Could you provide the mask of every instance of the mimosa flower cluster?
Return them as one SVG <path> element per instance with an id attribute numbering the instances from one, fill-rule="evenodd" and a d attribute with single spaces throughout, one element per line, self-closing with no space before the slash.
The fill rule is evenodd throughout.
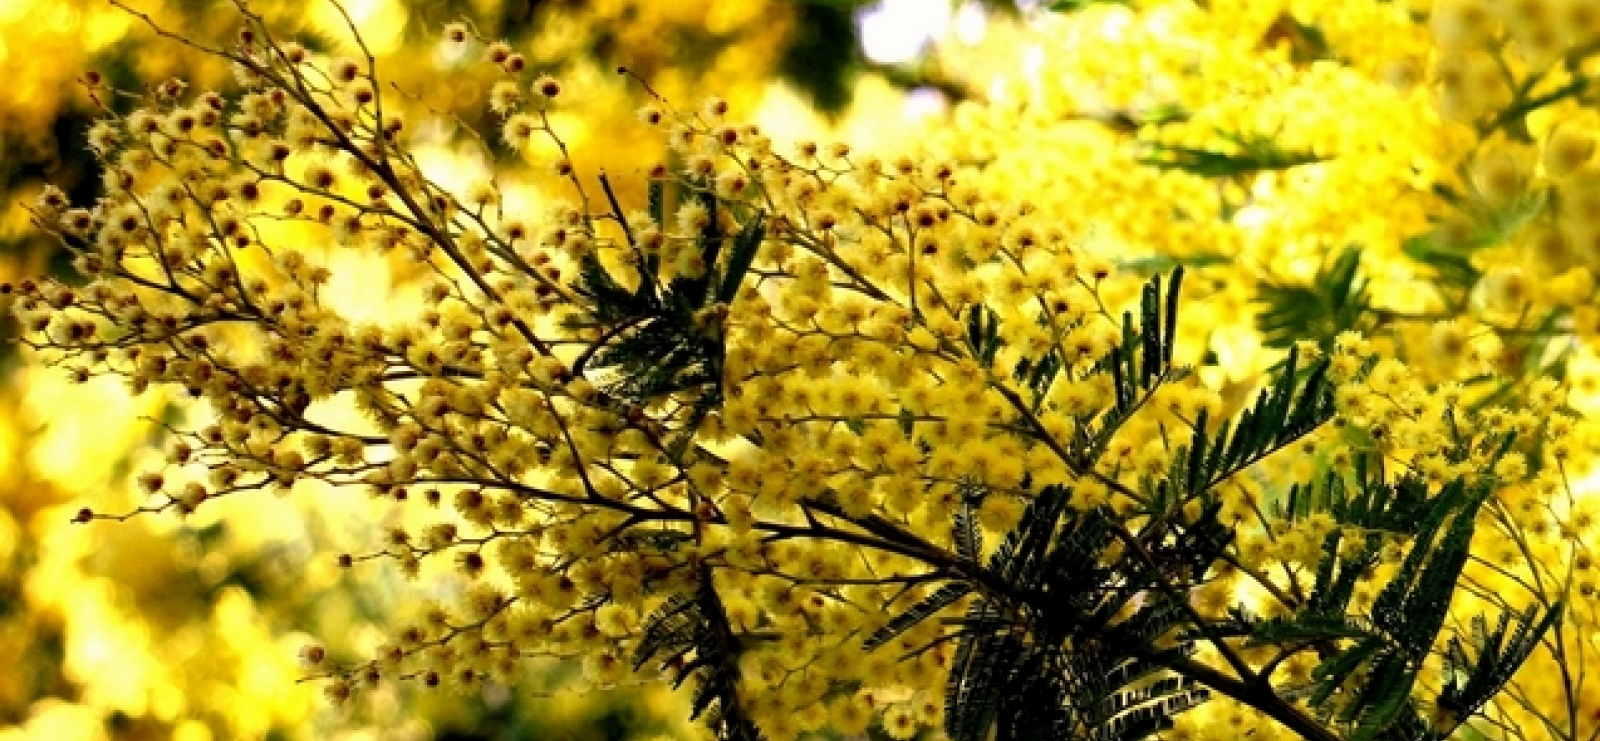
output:
<path id="1" fill-rule="evenodd" d="M 1221 48 L 1243 76 L 1276 70 L 1293 78 L 1291 101 L 1331 90 L 1404 113 L 1420 98 L 1382 98 L 1363 75 L 1431 91 L 1446 114 L 1478 125 L 1468 152 L 1413 141 L 1449 125 L 1436 120 L 1376 150 L 1323 129 L 1305 144 L 1322 176 L 1278 175 L 1293 207 L 1262 231 L 1240 221 L 1283 203 L 1241 169 L 1217 187 L 1193 173 L 1137 176 L 1161 188 L 1115 203 L 1112 236 L 1063 207 L 1025 171 L 1008 183 L 970 156 L 860 153 L 846 143 L 775 142 L 715 97 L 682 108 L 640 83 L 639 128 L 661 142 L 661 161 L 641 164 L 649 202 L 629 204 L 572 158 L 550 115 L 571 93 L 514 49 L 456 22 L 442 31 L 500 73 L 487 104 L 502 124 L 478 141 L 536 158 L 571 187 L 537 214 L 518 211 L 495 177 L 449 189 L 409 149 L 415 111 L 396 109 L 369 57 L 330 58 L 278 37 L 247 10 L 235 44 L 211 51 L 233 62 L 240 92 L 193 91 L 173 80 L 122 111 L 113 90 L 89 141 L 104 165 L 104 198 L 80 205 L 49 189 L 32 212 L 74 255 L 80 283 L 45 279 L 8 286 L 29 347 L 76 378 L 119 375 L 135 390 L 186 393 L 203 423 L 170 430 L 166 466 L 138 477 L 148 503 L 131 512 L 80 511 L 81 522 L 224 506 L 227 496 L 300 487 L 389 499 L 400 513 L 369 551 L 337 556 L 350 569 L 394 567 L 419 578 L 440 562 L 455 595 L 400 621 L 373 655 L 342 661 L 311 645 L 301 659 L 337 703 L 385 681 L 474 692 L 488 682 L 510 685 L 540 656 L 578 661 L 596 688 L 651 678 L 692 684 L 695 712 L 718 738 L 794 739 L 807 732 L 973 735 L 1005 719 L 1005 686 L 1038 693 L 1064 737 L 1427 738 L 1545 718 L 1553 737 L 1575 739 L 1595 727 L 1593 694 L 1578 663 L 1596 623 L 1595 508 L 1578 490 L 1599 442 L 1559 376 L 1519 336 L 1533 305 L 1557 317 L 1540 332 L 1580 328 L 1592 294 L 1584 207 L 1593 142 L 1582 116 L 1528 128 L 1533 110 L 1579 97 L 1593 34 L 1572 36 L 1581 3 L 1519 2 L 1513 18 L 1465 0 L 1439 0 L 1424 26 L 1385 3 L 1359 3 L 1350 17 L 1406 30 L 1408 57 L 1383 65 L 1294 67 L 1282 52 Z M 1420 165 L 1392 228 L 1448 233 L 1465 214 L 1498 226 L 1503 242 L 1464 258 L 1477 273 L 1449 307 L 1366 308 L 1354 327 L 1296 338 L 1253 395 L 1205 348 L 1240 318 L 1188 307 L 1195 292 L 1221 298 L 1228 272 L 1323 248 L 1292 235 L 1331 229 L 1346 203 L 1317 212 L 1297 189 L 1362 174 L 1335 161 L 1348 151 Z M 356 321 L 332 306 L 330 254 L 378 254 L 420 276 L 425 307 L 401 321 Z M 1148 244 L 1168 225 L 1244 266 L 1150 281 L 1095 240 Z M 1164 155 L 1195 153 L 1261 110 L 1208 104 L 1215 91 L 1179 88 L 1192 119 L 1142 135 Z M 1195 35 L 1239 8 L 1150 3 L 1132 11 Z M 1465 621 L 1498 612 L 1520 627 L 1502 646 Z M 1106 99 L 1118 111 L 1150 93 L 1131 81 Z M 992 674 L 1009 655 L 1038 677 Z M 1523 661 L 1560 672 L 1512 681 Z M 1406 333 L 1422 333 L 1433 355 L 1406 351 Z M 1094 660 L 1123 686 L 1089 682 Z M 1161 248 L 1179 264 L 1196 253 L 1174 242 Z M 361 422 L 335 421 L 340 404 L 360 410 Z M 1460 166 L 1462 188 L 1433 167 Z M 1497 88 L 1501 67 L 1524 87 Z M 1199 74 L 1167 59 L 1167 75 Z M 1051 591 L 1093 576 L 1083 591 Z"/>

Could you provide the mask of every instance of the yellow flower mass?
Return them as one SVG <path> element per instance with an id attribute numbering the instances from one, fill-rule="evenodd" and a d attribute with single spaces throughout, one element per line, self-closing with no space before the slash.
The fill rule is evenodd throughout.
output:
<path id="1" fill-rule="evenodd" d="M 1594 460 L 1600 172 L 1593 160 L 1600 14 L 1589 0 L 1210 0 L 1051 3 L 974 47 L 938 50 L 967 94 L 944 118 L 874 148 L 776 137 L 711 89 L 670 97 L 625 69 L 634 96 L 612 105 L 641 132 L 633 171 L 595 174 L 567 106 L 595 86 L 544 72 L 540 55 L 454 22 L 441 29 L 449 51 L 492 78 L 475 146 L 536 161 L 547 182 L 525 199 L 484 163 L 465 174 L 431 166 L 420 124 L 440 112 L 386 88 L 384 69 L 302 47 L 245 9 L 236 45 L 206 52 L 230 63 L 241 91 L 222 93 L 164 84 L 143 97 L 93 84 L 103 115 L 90 134 L 105 197 L 85 204 L 47 188 L 29 214 L 71 254 L 79 279 L 33 278 L 5 284 L 31 358 L 83 383 L 119 376 L 137 393 L 182 392 L 187 417 L 163 428 L 169 454 L 138 476 L 138 503 L 85 505 L 73 519 L 95 529 L 142 514 L 219 519 L 260 490 L 378 499 L 393 511 L 335 563 L 359 577 L 391 563 L 444 596 L 350 657 L 302 648 L 300 661 L 333 704 L 358 703 L 399 682 L 478 695 L 515 683 L 524 664 L 565 661 L 592 690 L 660 679 L 680 688 L 703 735 L 787 741 L 813 731 L 947 737 L 1290 739 L 1588 738 L 1600 728 L 1600 692 L 1586 666 L 1596 632 Z M 372 313 L 334 290 L 364 259 L 402 277 L 421 307 L 402 316 Z M 106 652 L 144 638 L 112 636 Z"/>

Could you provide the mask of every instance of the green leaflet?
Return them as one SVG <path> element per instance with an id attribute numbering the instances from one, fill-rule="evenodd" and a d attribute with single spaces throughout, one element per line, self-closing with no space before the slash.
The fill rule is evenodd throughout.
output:
<path id="1" fill-rule="evenodd" d="M 985 365 L 992 365 L 997 352 L 1004 343 L 999 330 L 998 314 L 992 309 L 982 304 L 975 304 L 968 310 L 968 325 L 967 340 L 969 349 L 973 356 Z"/>
<path id="2" fill-rule="evenodd" d="M 641 255 L 640 285 L 631 291 L 623 287 L 592 253 L 581 260 L 575 291 L 593 301 L 591 315 L 568 320 L 568 328 L 599 329 L 602 337 L 582 355 L 574 370 L 581 372 L 586 367 L 605 371 L 608 377 L 602 388 L 611 396 L 632 406 L 647 406 L 670 396 L 692 391 L 694 400 L 678 435 L 668 442 L 672 450 L 681 453 L 701 421 L 722 399 L 722 370 L 726 350 L 720 327 L 720 316 L 737 294 L 765 237 L 764 213 L 757 212 L 747 217 L 737 235 L 724 235 L 716 218 L 697 240 L 706 269 L 700 276 L 678 275 L 662 286 L 656 257 Z M 663 209 L 664 190 L 653 182 L 649 196 L 651 210 Z M 717 204 L 713 198 L 706 205 L 714 214 Z"/>
<path id="3" fill-rule="evenodd" d="M 1182 377 L 1189 369 L 1174 367 L 1171 362 L 1176 334 L 1178 306 L 1184 270 L 1181 265 L 1173 270 L 1167 291 L 1163 295 L 1160 276 L 1153 276 L 1145 285 L 1141 294 L 1140 311 L 1137 332 L 1131 312 L 1124 314 L 1122 340 L 1096 367 L 1097 372 L 1110 372 L 1113 381 L 1114 403 L 1101 417 L 1089 437 L 1082 459 L 1083 464 L 1097 460 L 1120 428 L 1143 404 L 1160 384 Z"/>
<path id="4" fill-rule="evenodd" d="M 884 644 L 964 597 L 973 591 L 972 585 L 961 582 L 952 582 L 946 584 L 911 608 L 896 616 L 887 624 L 873 633 L 863 644 L 863 650 L 872 650 Z"/>
<path id="5" fill-rule="evenodd" d="M 1338 253 L 1331 262 L 1323 266 L 1308 286 L 1265 283 L 1261 286 L 1256 301 L 1260 306 L 1256 318 L 1256 325 L 1268 347 L 1287 348 L 1298 341 L 1311 340 L 1324 350 L 1331 349 L 1333 341 L 1341 332 L 1360 328 L 1362 320 L 1369 310 L 1367 282 L 1359 273 L 1361 251 L 1354 247 L 1348 247 Z"/>
<path id="6" fill-rule="evenodd" d="M 989 559 L 985 571 L 1008 584 L 1007 599 L 984 591 L 967 611 L 946 695 L 947 734 L 956 741 L 980 741 L 988 737 L 1060 739 L 1089 738 L 1134 741 L 1170 727 L 1173 716 L 1204 702 L 1210 695 L 1191 680 L 1172 675 L 1165 667 L 1194 653 L 1191 639 L 1178 634 L 1190 618 L 1182 603 L 1156 593 L 1157 580 L 1195 583 L 1224 548 L 1232 531 L 1215 521 L 1215 507 L 1184 528 L 1152 523 L 1135 535 L 1156 561 L 1147 562 L 1124 551 L 1111 557 L 1116 525 L 1105 509 L 1074 513 L 1064 506 L 1071 493 L 1062 486 L 1045 488 Z M 927 616 L 926 606 L 949 604 L 947 596 L 938 593 L 891 624 L 897 631 Z M 1142 601 L 1125 614 L 1136 594 L 1143 594 Z"/>
<path id="7" fill-rule="evenodd" d="M 1453 637 L 1445 657 L 1448 678 L 1438 698 L 1439 706 L 1454 713 L 1461 724 L 1479 710 L 1503 688 L 1537 647 L 1545 634 L 1561 620 L 1565 606 L 1559 599 L 1539 618 L 1537 606 L 1530 606 L 1521 614 L 1502 613 L 1494 630 L 1488 630 L 1483 616 L 1474 616 L 1471 641 L 1473 649 L 1471 657 L 1459 636 Z M 1516 629 L 1508 633 L 1512 621 L 1516 623 Z M 1455 729 L 1440 729 L 1447 733 Z"/>
<path id="8" fill-rule="evenodd" d="M 1052 0 L 1045 5 L 1046 10 L 1058 13 L 1068 13 L 1077 12 L 1094 5 L 1101 4 L 1126 4 L 1127 0 Z"/>
<path id="9" fill-rule="evenodd" d="M 642 635 L 635 649 L 634 666 L 636 670 L 653 659 L 663 656 L 662 667 L 675 672 L 674 689 L 694 676 L 691 719 L 703 717 L 720 741 L 762 741 L 763 736 L 747 714 L 739 699 L 738 643 L 713 584 L 710 568 L 702 564 L 691 592 L 675 594 L 644 622 Z"/>
<path id="10" fill-rule="evenodd" d="M 1477 513 L 1492 491 L 1492 482 L 1455 480 L 1431 497 L 1422 479 L 1408 473 L 1391 483 L 1363 457 L 1358 459 L 1353 483 L 1331 474 L 1321 489 L 1293 488 L 1280 512 L 1295 520 L 1317 511 L 1331 512 L 1341 524 L 1359 526 L 1368 532 L 1359 548 L 1341 549 L 1342 534 L 1336 530 L 1325 541 L 1310 598 L 1293 614 L 1264 621 L 1241 614 L 1235 617 L 1231 632 L 1248 636 L 1252 645 L 1317 645 L 1324 658 L 1313 672 L 1308 702 L 1319 716 L 1343 726 L 1350 741 L 1438 741 L 1450 735 L 1502 689 L 1560 617 L 1562 604 L 1501 614 L 1493 631 L 1482 614 L 1473 618 L 1471 636 L 1451 635 L 1445 657 L 1448 671 L 1436 697 L 1444 725 L 1436 728 L 1418 713 L 1415 695 L 1419 667 L 1440 639 L 1451 600 L 1470 552 Z M 1376 562 L 1382 531 L 1410 535 L 1413 545 L 1400 566 L 1378 594 L 1369 617 L 1347 612 L 1358 577 Z M 1479 442 L 1476 453 L 1487 457 L 1490 467 L 1510 450 L 1512 436 Z M 1464 444 L 1450 455 L 1462 459 L 1475 453 Z"/>
<path id="11" fill-rule="evenodd" d="M 1219 136 L 1233 145 L 1234 152 L 1145 142 L 1151 153 L 1140 158 L 1139 163 L 1163 169 L 1177 169 L 1207 178 L 1229 178 L 1269 170 L 1281 170 L 1324 161 L 1323 157 L 1310 152 L 1287 150 L 1280 147 L 1269 137 L 1257 134 L 1243 134 L 1218 131 Z"/>
<path id="12" fill-rule="evenodd" d="M 1470 221 L 1460 224 L 1442 225 L 1430 232 L 1408 238 L 1401 247 L 1407 256 L 1431 268 L 1436 276 L 1438 287 L 1450 293 L 1445 297 L 1454 303 L 1461 301 L 1481 277 L 1481 272 L 1473 265 L 1472 255 L 1481 249 L 1507 243 L 1529 223 L 1545 211 L 1549 198 L 1546 190 L 1534 190 L 1499 208 L 1488 208 L 1472 199 L 1462 199 L 1459 195 L 1451 194 L 1450 199 L 1470 214 Z"/>
<path id="13" fill-rule="evenodd" d="M 1332 384 L 1326 379 L 1327 359 L 1316 361 L 1301 381 L 1298 377 L 1298 351 L 1291 346 L 1288 358 L 1267 389 L 1235 420 L 1222 423 L 1214 433 L 1209 430 L 1209 416 L 1204 410 L 1198 415 L 1190 444 L 1177 456 L 1183 465 L 1175 465 L 1168 483 L 1169 495 L 1182 501 L 1201 496 L 1217 484 L 1290 444 L 1320 426 L 1333 416 Z"/>
<path id="14" fill-rule="evenodd" d="M 1369 451 L 1356 456 L 1354 482 L 1335 472 L 1328 472 L 1320 486 L 1294 484 L 1284 498 L 1273 503 L 1272 511 L 1279 516 L 1299 521 L 1316 512 L 1328 512 L 1338 523 L 1370 530 L 1412 535 L 1429 505 L 1428 484 L 1421 476 L 1409 471 L 1402 473 L 1398 480 L 1392 483 L 1385 481 L 1381 468 L 1374 466 L 1377 455 Z"/>
<path id="15" fill-rule="evenodd" d="M 1223 254 L 1201 252 L 1196 254 L 1180 256 L 1168 255 L 1153 255 L 1138 257 L 1118 258 L 1115 263 L 1120 270 L 1144 274 L 1152 274 L 1170 271 L 1178 267 L 1199 268 L 1231 264 L 1234 258 Z"/>

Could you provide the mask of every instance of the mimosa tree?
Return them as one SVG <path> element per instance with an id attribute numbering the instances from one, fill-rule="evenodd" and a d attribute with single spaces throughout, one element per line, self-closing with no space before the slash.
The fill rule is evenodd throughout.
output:
<path id="1" fill-rule="evenodd" d="M 269 490 L 393 500 L 385 541 L 337 558 L 349 569 L 395 568 L 448 590 L 369 656 L 342 658 L 308 645 L 303 659 L 336 703 L 386 681 L 471 690 L 509 684 L 541 656 L 581 662 L 595 687 L 653 677 L 684 686 L 690 712 L 718 739 L 939 732 L 953 739 L 1283 737 L 1311 739 L 1592 738 L 1600 724 L 1585 661 L 1594 628 L 1593 504 L 1585 491 L 1594 434 L 1568 384 L 1583 381 L 1581 338 L 1594 334 L 1588 74 L 1600 12 L 1584 1 L 1442 2 L 1430 10 L 1386 3 L 1150 2 L 1086 8 L 1055 23 L 1139 60 L 1139 76 L 1108 70 L 1013 105 L 997 98 L 907 150 L 874 156 L 842 143 L 774 142 L 719 100 L 668 101 L 638 79 L 640 136 L 659 136 L 661 157 L 629 173 L 586 172 L 550 119 L 569 92 L 512 48 L 452 23 L 442 33 L 503 72 L 489 99 L 501 122 L 481 146 L 535 151 L 571 188 L 539 213 L 522 213 L 491 170 L 466 188 L 448 188 L 409 148 L 419 111 L 389 91 L 370 55 L 328 59 L 278 35 L 244 4 L 236 44 L 203 50 L 231 61 L 242 90 L 234 96 L 162 85 L 128 111 L 114 91 L 89 140 L 104 163 L 105 199 L 81 205 L 47 191 L 33 213 L 74 254 L 83 282 L 30 281 L 9 287 L 35 356 L 78 378 L 121 375 L 135 391 L 178 389 L 195 398 L 190 423 L 171 428 L 166 467 L 141 476 L 148 503 L 130 512 L 80 511 L 83 523 L 228 506 L 222 499 Z M 397 255 L 433 276 L 415 315 L 353 320 L 329 291 L 331 254 Z M 1056 147 L 1026 136 L 1070 115 L 1088 124 L 1058 145 L 1084 157 L 1031 168 L 1007 153 Z M 1411 67 L 1373 64 L 1361 28 L 1401 32 Z M 1437 140 L 1359 138 L 1401 112 Z M 1120 196 L 1086 211 L 1060 196 L 1082 185 Z M 1376 201 L 1397 208 L 1351 226 L 1347 204 Z M 1305 113 L 1283 103 L 1317 94 L 1351 107 Z M 1018 122 L 1015 139 L 977 136 L 984 118 Z M 1309 116 L 1325 119 L 1315 131 L 1261 131 Z M 1235 92 L 1214 87 L 1205 63 L 1235 74 Z M 290 226 L 316 229 L 323 244 L 285 239 Z M 1326 244 L 1327 234 L 1366 235 L 1381 244 Z M 645 183 L 640 203 L 618 196 L 625 178 Z M 1185 46 L 1141 48 L 1163 28 Z M 1254 353 L 1237 353 L 1239 332 L 1255 332 Z"/>

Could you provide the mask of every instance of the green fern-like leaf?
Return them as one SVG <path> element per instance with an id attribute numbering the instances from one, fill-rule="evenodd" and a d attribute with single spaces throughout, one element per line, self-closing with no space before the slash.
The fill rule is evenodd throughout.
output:
<path id="1" fill-rule="evenodd" d="M 579 276 L 574 288 L 575 292 L 587 298 L 593 307 L 593 326 L 604 328 L 632 319 L 649 315 L 656 307 L 654 302 L 642 298 L 622 287 L 602 264 L 597 254 L 590 253 L 584 255 L 579 263 Z"/>
<path id="2" fill-rule="evenodd" d="M 1167 291 L 1163 294 L 1159 275 L 1151 278 L 1143 287 L 1137 329 L 1131 312 L 1124 314 L 1122 339 L 1096 367 L 1096 371 L 1110 373 L 1113 383 L 1113 404 L 1101 417 L 1084 454 L 1085 463 L 1098 458 L 1118 430 L 1143 404 L 1160 384 L 1182 377 L 1187 371 L 1171 365 L 1176 334 L 1178 304 L 1184 271 L 1181 266 L 1173 270 Z"/>
<path id="3" fill-rule="evenodd" d="M 1370 620 L 1344 616 L 1355 573 L 1375 560 L 1376 543 L 1371 539 L 1353 560 L 1340 557 L 1337 537 L 1330 536 L 1319 564 L 1316 589 L 1306 609 L 1289 618 L 1256 623 L 1251 629 L 1258 643 L 1275 643 L 1285 640 L 1312 640 L 1332 647 L 1334 641 L 1354 641 L 1349 646 L 1326 656 L 1311 674 L 1318 685 L 1307 700 L 1326 717 L 1333 715 L 1348 728 L 1351 741 L 1432 739 L 1440 736 L 1419 717 L 1412 695 L 1419 668 L 1439 637 L 1458 580 L 1469 555 L 1476 513 L 1490 491 L 1489 485 L 1456 480 L 1434 497 L 1415 525 L 1413 548 L 1375 599 Z M 1522 661 L 1532 646 L 1518 645 L 1515 652 L 1501 654 L 1497 637 L 1480 645 L 1479 657 L 1494 656 L 1469 695 L 1464 689 L 1445 689 L 1465 712 L 1476 711 L 1479 694 L 1499 678 L 1498 658 Z M 1366 668 L 1360 685 L 1349 686 L 1361 667 Z M 1458 644 L 1455 660 L 1464 666 L 1466 659 Z"/>
<path id="4" fill-rule="evenodd" d="M 1412 705 L 1410 694 L 1418 673 L 1403 657 L 1390 653 L 1382 656 L 1376 663 L 1365 685 L 1361 688 L 1341 719 L 1356 725 L 1348 737 L 1349 741 L 1370 741 L 1395 724 Z"/>
<path id="5" fill-rule="evenodd" d="M 1306 614 L 1324 617 L 1343 616 L 1353 598 L 1358 583 L 1378 560 L 1382 542 L 1381 536 L 1375 533 L 1366 534 L 1361 549 L 1350 556 L 1342 556 L 1340 546 L 1344 536 L 1337 530 L 1327 537 L 1311 595 L 1305 608 Z"/>
<path id="6" fill-rule="evenodd" d="M 1501 613 L 1497 626 L 1493 631 L 1486 630 L 1486 622 L 1482 616 L 1475 616 L 1473 620 L 1475 638 L 1473 654 L 1469 655 L 1459 636 L 1453 637 L 1445 657 L 1448 678 L 1438 697 L 1438 706 L 1454 715 L 1455 726 L 1437 729 L 1441 736 L 1447 736 L 1471 715 L 1477 712 L 1503 688 L 1537 647 L 1544 636 L 1562 618 L 1565 603 L 1558 601 L 1546 609 L 1541 619 L 1536 605 L 1513 617 L 1509 612 Z M 1507 633 L 1512 622 L 1517 623 L 1514 632 Z"/>
<path id="7" fill-rule="evenodd" d="M 1025 357 L 1019 360 L 1013 371 L 1013 378 L 1024 385 L 1032 395 L 1030 409 L 1036 414 L 1040 411 L 1055 380 L 1066 365 L 1063 361 L 1059 352 L 1053 349 L 1038 358 Z"/>
<path id="8" fill-rule="evenodd" d="M 946 732 L 953 741 L 984 741 L 997 715 L 1001 692 L 1007 685 L 1006 667 L 1012 666 L 1023 650 L 998 606 L 986 601 L 978 601 L 969 612 L 968 623 L 975 626 L 993 625 L 993 630 L 976 630 L 958 644 L 947 683 L 946 698 Z"/>
<path id="9" fill-rule="evenodd" d="M 1261 286 L 1256 301 L 1262 305 L 1255 320 L 1267 346 L 1286 349 L 1301 340 L 1314 340 L 1325 350 L 1331 349 L 1333 341 L 1341 332 L 1360 328 L 1362 320 L 1369 310 L 1369 297 L 1366 280 L 1360 276 L 1360 249 L 1346 248 L 1319 271 L 1309 286 L 1266 283 Z"/>
<path id="10" fill-rule="evenodd" d="M 1249 645 L 1281 645 L 1285 643 L 1374 638 L 1382 641 L 1383 637 L 1376 627 L 1363 618 L 1340 615 L 1310 613 L 1306 614 L 1272 618 L 1255 624 L 1249 636 Z"/>
<path id="11" fill-rule="evenodd" d="M 666 194 L 666 181 L 661 179 L 652 179 L 647 186 L 647 211 L 657 224 L 667 224 Z"/>
<path id="12" fill-rule="evenodd" d="M 744 280 L 766 235 L 766 227 L 764 221 L 764 214 L 759 213 L 749 219 L 736 237 L 721 276 L 715 296 L 716 301 L 724 304 L 732 302 Z"/>
<path id="13" fill-rule="evenodd" d="M 1315 362 L 1303 381 L 1297 381 L 1298 352 L 1292 346 L 1284 367 L 1254 405 L 1243 412 L 1236 422 L 1223 424 L 1215 434 L 1208 431 L 1209 415 L 1203 410 L 1198 416 L 1191 442 L 1183 454 L 1182 480 L 1170 482 L 1173 490 L 1181 492 L 1183 499 L 1201 496 L 1216 485 L 1304 436 L 1331 419 L 1334 413 L 1331 383 L 1326 379 L 1327 359 Z"/>
<path id="14" fill-rule="evenodd" d="M 692 400 L 667 441 L 669 453 L 681 455 L 705 416 L 721 402 L 723 367 L 726 349 L 719 322 L 728 302 L 734 299 L 765 236 L 764 215 L 758 211 L 747 219 L 724 257 L 723 244 L 730 239 L 715 218 L 699 237 L 698 245 L 707 268 L 702 276 L 678 275 L 662 287 L 656 265 L 640 254 L 641 285 L 632 291 L 623 287 L 593 254 L 583 257 L 575 290 L 593 301 L 591 315 L 568 320 L 569 328 L 599 330 L 602 338 L 574 364 L 574 371 L 600 370 L 597 380 L 609 397 L 634 406 L 648 406 L 670 396 L 689 394 Z M 653 184 L 650 194 L 652 208 L 659 209 L 665 193 Z M 713 198 L 702 193 L 712 210 L 718 205 Z"/>
<path id="15" fill-rule="evenodd" d="M 1024 591 L 1036 587 L 1041 575 L 1037 565 L 1043 562 L 1057 524 L 1066 507 L 1068 495 L 1064 487 L 1047 487 L 1025 510 L 1020 523 L 997 548 L 990 561 L 989 569 Z"/>
<path id="16" fill-rule="evenodd" d="M 1052 0 L 1045 6 L 1050 12 L 1063 13 L 1069 13 L 1076 12 L 1097 4 L 1126 4 L 1127 0 Z"/>
<path id="17" fill-rule="evenodd" d="M 1408 471 L 1393 483 L 1385 481 L 1382 472 L 1374 466 L 1375 454 L 1363 453 L 1354 457 L 1354 485 L 1343 476 L 1330 471 L 1320 487 L 1295 484 L 1284 498 L 1274 503 L 1270 508 L 1274 515 L 1294 521 L 1301 520 L 1314 513 L 1329 513 L 1340 524 L 1369 530 L 1408 535 L 1413 535 L 1422 515 L 1430 507 L 1427 481 Z"/>
<path id="18" fill-rule="evenodd" d="M 1174 716 L 1198 706 L 1209 699 L 1209 693 L 1186 680 L 1175 678 L 1166 678 L 1134 691 L 1117 694 L 1106 709 L 1117 708 L 1116 713 L 1101 724 L 1092 738 L 1108 741 L 1137 741 L 1172 728 Z"/>
<path id="19" fill-rule="evenodd" d="M 973 591 L 972 585 L 964 582 L 953 582 L 944 585 L 915 605 L 891 619 L 888 623 L 874 632 L 863 644 L 863 650 L 872 650 L 882 645 L 953 604 Z"/>
<path id="20" fill-rule="evenodd" d="M 1457 480 L 1441 491 L 1419 525 L 1414 545 L 1394 575 L 1374 601 L 1373 620 L 1375 624 L 1418 655 L 1430 648 L 1438 628 L 1427 631 L 1438 608 L 1422 604 L 1425 599 L 1443 600 L 1447 606 L 1460 568 L 1466 559 L 1473 516 L 1484 492 L 1482 484 L 1470 491 L 1463 481 Z M 1436 538 L 1448 521 L 1452 525 L 1443 539 Z M 1416 619 L 1427 619 L 1425 624 L 1415 624 Z M 1436 618 L 1442 624 L 1442 612 Z"/>
<path id="21" fill-rule="evenodd" d="M 992 364 L 996 354 L 1004 342 L 1000 334 L 998 314 L 994 310 L 983 304 L 975 304 L 969 308 L 967 340 L 969 349 L 973 357 L 986 365 Z"/>
<path id="22" fill-rule="evenodd" d="M 1149 524 L 1136 535 L 1149 559 L 1110 554 L 1118 538 L 1111 515 L 1101 507 L 1083 512 L 1067 511 L 1068 489 L 1054 486 L 1045 488 L 988 560 L 987 572 L 1005 581 L 1020 602 L 997 601 L 992 594 L 980 593 L 965 619 L 947 694 L 947 732 L 952 739 L 1060 739 L 1137 739 L 1170 727 L 1172 716 L 1205 701 L 1206 691 L 1169 673 L 1164 667 L 1193 653 L 1193 642 L 1182 630 L 1193 619 L 1181 597 L 1167 596 L 1156 584 L 1190 584 L 1201 578 L 1232 536 L 1215 521 L 1217 509 L 1209 509 L 1187 526 Z"/>
<path id="23" fill-rule="evenodd" d="M 1151 153 L 1139 159 L 1141 163 L 1163 169 L 1177 169 L 1208 178 L 1230 178 L 1263 171 L 1289 169 L 1303 165 L 1321 162 L 1324 158 L 1309 152 L 1283 149 L 1268 136 L 1220 133 L 1232 146 L 1230 151 L 1170 145 L 1147 141 Z"/>
<path id="24" fill-rule="evenodd" d="M 675 672 L 674 689 L 691 679 L 696 680 L 691 703 L 691 719 L 703 719 L 720 741 L 762 741 L 763 736 L 741 703 L 738 690 L 739 668 L 739 645 L 713 584 L 710 567 L 701 565 L 692 593 L 673 595 L 645 621 L 641 637 L 634 653 L 634 669 L 660 656 L 664 668 Z"/>
<path id="25" fill-rule="evenodd" d="M 956 510 L 954 515 L 953 538 L 958 556 L 968 562 L 977 563 L 981 553 L 983 541 L 981 532 L 971 503 L 964 501 Z"/>

